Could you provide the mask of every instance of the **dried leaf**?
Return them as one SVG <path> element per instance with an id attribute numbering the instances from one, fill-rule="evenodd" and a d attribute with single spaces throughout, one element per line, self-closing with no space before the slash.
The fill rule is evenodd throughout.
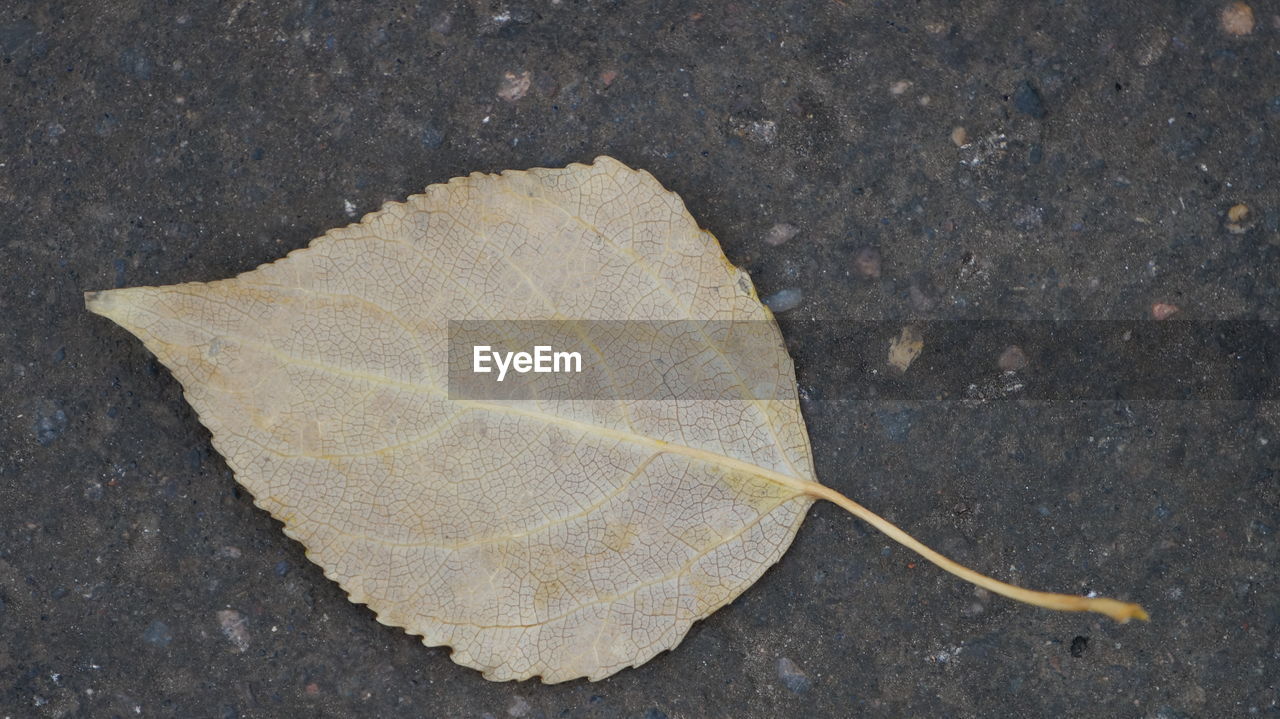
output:
<path id="1" fill-rule="evenodd" d="M 425 644 L 453 646 L 453 659 L 494 679 L 599 679 L 677 645 L 690 626 L 740 594 L 785 552 L 815 497 L 836 502 L 953 573 L 1009 596 L 1058 608 L 1099 610 L 1121 620 L 1143 615 L 1138 607 L 1108 600 L 1033 593 L 980 576 L 939 556 L 875 515 L 815 480 L 807 435 L 795 396 L 793 366 L 774 325 L 751 361 L 774 367 L 790 390 L 777 399 L 692 399 L 657 403 L 455 400 L 445 390 L 449 320 L 524 319 L 771 320 L 745 273 L 727 262 L 713 236 L 698 227 L 679 199 L 650 176 L 604 156 L 593 164 L 456 178 L 318 238 L 307 248 L 229 280 L 87 293 L 86 306 L 133 332 L 173 372 L 239 481 L 353 600 L 370 606 L 380 621 L 422 636 Z"/>

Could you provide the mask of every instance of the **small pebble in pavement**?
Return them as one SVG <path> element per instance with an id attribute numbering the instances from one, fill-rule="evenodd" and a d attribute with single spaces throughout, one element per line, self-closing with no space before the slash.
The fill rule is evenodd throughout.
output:
<path id="1" fill-rule="evenodd" d="M 226 545 L 215 551 L 215 557 L 219 559 L 237 559 L 241 557 L 242 553 L 240 549 L 234 546 Z"/>
<path id="2" fill-rule="evenodd" d="M 144 641 L 155 646 L 164 647 L 169 645 L 173 638 L 172 632 L 165 622 L 158 620 L 154 620 L 147 628 L 143 634 Z"/>
<path id="3" fill-rule="evenodd" d="M 36 411 L 37 417 L 33 427 L 37 442 L 43 446 L 47 446 L 66 430 L 69 424 L 69 420 L 64 410 L 54 408 L 51 403 L 45 403 Z"/>
<path id="4" fill-rule="evenodd" d="M 503 75 L 498 87 L 497 96 L 504 101 L 513 103 L 524 97 L 528 92 L 532 83 L 531 78 L 531 73 L 527 71 L 516 72 L 507 70 Z"/>
<path id="5" fill-rule="evenodd" d="M 1223 31 L 1230 35 L 1239 36 L 1251 34 L 1255 26 L 1255 18 L 1251 7 L 1243 2 L 1232 2 L 1223 8 L 1220 15 L 1220 20 Z"/>
<path id="6" fill-rule="evenodd" d="M 1162 27 L 1154 27 L 1143 32 L 1138 38 L 1136 45 L 1136 59 L 1139 66 L 1148 67 L 1159 61 L 1165 52 L 1170 40 L 1169 34 Z"/>
<path id="7" fill-rule="evenodd" d="M 799 233 L 799 229 L 793 225 L 788 223 L 780 223 L 774 225 L 768 232 L 765 237 L 765 242 L 770 245 L 777 246 L 785 243 L 792 239 Z"/>
<path id="8" fill-rule="evenodd" d="M 871 279 L 877 279 L 881 277 L 882 264 L 881 253 L 876 247 L 864 247 L 858 251 L 854 259 L 854 265 L 856 270 L 860 276 Z"/>
<path id="9" fill-rule="evenodd" d="M 927 312 L 931 310 L 936 302 L 930 294 L 920 283 L 913 279 L 908 291 L 908 295 L 912 308 L 919 312 Z"/>
<path id="10" fill-rule="evenodd" d="M 794 288 L 786 288 L 764 298 L 762 302 L 772 311 L 776 313 L 784 312 L 796 308 L 801 304 L 803 297 L 801 290 Z"/>
<path id="11" fill-rule="evenodd" d="M 902 328 L 900 334 L 891 339 L 887 361 L 888 365 L 899 373 L 905 373 L 909 367 L 922 352 L 924 345 L 924 337 L 918 328 L 909 325 Z"/>
<path id="12" fill-rule="evenodd" d="M 246 651 L 250 644 L 250 638 L 246 624 L 247 620 L 239 611 L 227 609 L 229 610 L 219 610 L 216 614 L 222 633 L 236 648 L 240 652 Z"/>
<path id="13" fill-rule="evenodd" d="M 1152 305 L 1151 310 L 1152 317 L 1156 320 L 1164 320 L 1168 318 L 1179 311 L 1179 308 L 1173 304 L 1157 302 Z"/>
<path id="14" fill-rule="evenodd" d="M 508 705 L 506 712 L 508 716 L 515 718 L 523 717 L 529 714 L 532 708 L 528 701 L 521 696 L 517 695 L 512 697 Z"/>
<path id="15" fill-rule="evenodd" d="M 792 660 L 786 657 L 782 657 L 777 660 L 777 674 L 784 686 L 790 691 L 797 694 L 803 693 L 811 687 L 811 681 L 805 672 Z"/>
<path id="16" fill-rule="evenodd" d="M 776 141 L 778 134 L 777 123 L 771 120 L 761 120 L 750 122 L 747 127 L 747 136 L 751 139 L 766 144 L 771 144 Z"/>
<path id="17" fill-rule="evenodd" d="M 1227 213 L 1227 222 L 1224 227 L 1232 234 L 1243 234 L 1251 227 L 1250 216 L 1252 214 L 1250 209 L 1245 203 L 1239 203 L 1230 207 Z"/>
<path id="18" fill-rule="evenodd" d="M 998 366 L 1001 371 L 1018 371 L 1024 369 L 1028 364 L 1028 360 L 1023 350 L 1018 345 L 1009 345 L 1002 353 L 998 359 Z"/>
<path id="19" fill-rule="evenodd" d="M 1015 108 L 1022 113 L 1036 119 L 1043 119 L 1047 113 L 1042 97 L 1038 89 L 1028 81 L 1024 81 L 1015 90 L 1013 100 Z"/>

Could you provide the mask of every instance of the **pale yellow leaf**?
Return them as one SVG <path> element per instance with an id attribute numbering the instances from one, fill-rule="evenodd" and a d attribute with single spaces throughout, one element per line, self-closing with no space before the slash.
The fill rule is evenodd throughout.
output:
<path id="1" fill-rule="evenodd" d="M 1137 615 L 1134 605 L 1026 592 L 956 566 L 815 479 L 790 357 L 747 275 L 727 262 L 714 237 L 698 227 L 681 202 L 649 175 L 602 156 L 593 164 L 456 178 L 318 238 L 307 248 L 229 280 L 87 293 L 87 307 L 135 333 L 174 374 L 239 481 L 350 597 L 375 611 L 379 620 L 453 649 L 453 659 L 494 679 L 599 679 L 677 645 L 692 624 L 738 596 L 784 554 L 815 497 L 835 501 L 951 572 L 1012 597 L 1060 608 L 1100 610 L 1121 619 Z M 450 399 L 445 385 L 450 320 L 565 320 L 718 320 L 767 322 L 768 334 L 751 349 L 750 365 L 773 372 L 784 391 L 763 400 L 731 372 L 713 373 L 717 399 L 622 401 Z M 618 362 L 650 362 L 642 352 Z"/>

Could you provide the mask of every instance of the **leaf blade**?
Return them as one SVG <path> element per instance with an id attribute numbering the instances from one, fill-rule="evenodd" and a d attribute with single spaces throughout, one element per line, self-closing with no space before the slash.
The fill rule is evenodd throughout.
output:
<path id="1" fill-rule="evenodd" d="M 683 401 L 604 412 L 595 403 L 512 406 L 448 400 L 442 393 L 444 324 L 454 318 L 770 319 L 744 275 L 726 261 L 713 237 L 699 229 L 680 201 L 649 176 L 602 157 L 594 165 L 455 179 L 316 239 L 308 248 L 229 280 L 95 293 L 86 305 L 135 333 L 172 370 L 239 481 L 354 601 L 370 605 L 381 621 L 423 636 L 427 644 L 453 646 L 455 662 L 481 669 L 489 679 L 598 679 L 676 645 L 690 626 L 744 591 L 785 552 L 813 499 L 763 476 L 752 467 L 813 478 L 807 438 L 794 396 L 783 400 Z M 767 351 L 793 388 L 793 369 L 775 328 Z M 572 272 L 545 260 L 551 250 L 574 257 Z M 484 453 L 485 440 L 504 437 L 503 451 Z"/>

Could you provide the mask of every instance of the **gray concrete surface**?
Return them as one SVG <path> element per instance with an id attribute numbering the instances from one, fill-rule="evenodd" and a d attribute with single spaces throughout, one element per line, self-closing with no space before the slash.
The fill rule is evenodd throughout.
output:
<path id="1" fill-rule="evenodd" d="M 1280 716 L 1280 654 L 1278 425 L 1276 405 L 1256 402 L 832 402 L 814 385 L 805 406 L 820 476 L 960 561 L 1032 587 L 1111 593 L 1146 603 L 1155 620 L 1144 626 L 1037 610 L 976 593 L 830 506 L 817 506 L 786 557 L 738 601 L 695 627 L 680 648 L 598 684 L 493 684 L 354 606 L 238 488 L 171 378 L 130 335 L 82 309 L 82 290 L 221 278 L 273 259 L 354 216 L 458 174 L 583 161 L 604 153 L 650 171 L 683 196 L 695 216 L 786 310 L 779 319 L 801 367 L 841 360 L 841 346 L 817 346 L 787 329 L 798 318 L 1148 318 L 1155 303 L 1177 305 L 1183 318 L 1277 318 L 1280 266 L 1278 8 L 1258 1 L 1250 33 L 1227 33 L 1216 2 L 990 2 L 486 3 L 284 1 L 56 3 L 7 0 L 0 10 L 0 717 L 456 716 L 461 717 L 1083 716 L 1181 717 Z M 880 277 L 863 274 L 869 246 L 880 250 Z M 1233 229 L 1227 211 L 1239 203 L 1251 210 Z"/>

